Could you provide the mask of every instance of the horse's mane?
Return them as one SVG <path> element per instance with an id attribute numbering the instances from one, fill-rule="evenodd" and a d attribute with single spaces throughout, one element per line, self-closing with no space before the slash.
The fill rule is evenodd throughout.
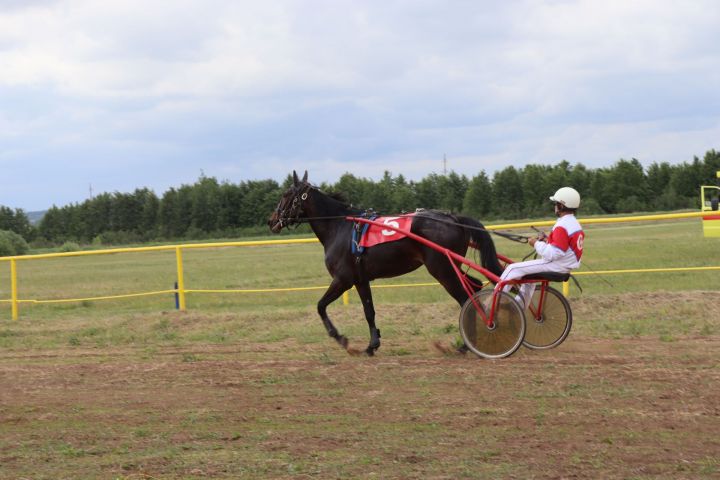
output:
<path id="1" fill-rule="evenodd" d="M 319 192 L 324 196 L 332 199 L 340 203 L 344 206 L 348 208 L 352 206 L 346 196 L 342 192 L 336 191 L 327 191 L 322 189 L 315 185 L 310 184 L 309 182 L 305 182 L 306 186 Z"/>
<path id="2" fill-rule="evenodd" d="M 341 203 L 345 206 L 350 207 L 350 203 L 344 193 L 340 192 L 334 192 L 336 191 L 332 192 L 322 192 L 324 193 L 329 197 Z"/>
<path id="3" fill-rule="evenodd" d="M 312 187 L 314 188 L 325 197 L 330 199 L 338 203 L 341 208 L 345 209 L 354 214 L 362 212 L 350 202 L 345 194 L 341 192 L 337 191 L 328 191 L 322 190 L 317 187 Z"/>

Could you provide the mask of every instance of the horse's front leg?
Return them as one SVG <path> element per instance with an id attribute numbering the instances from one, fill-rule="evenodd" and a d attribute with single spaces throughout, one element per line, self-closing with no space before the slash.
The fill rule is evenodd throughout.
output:
<path id="1" fill-rule="evenodd" d="M 365 315 L 370 331 L 370 342 L 366 350 L 366 354 L 372 357 L 381 344 L 380 339 L 381 337 L 379 329 L 376 328 L 375 321 L 375 312 L 369 282 L 365 281 L 356 283 L 355 286 L 361 299 Z"/>
<path id="2" fill-rule="evenodd" d="M 348 340 L 344 335 L 340 335 L 328 316 L 327 313 L 327 306 L 340 297 L 343 293 L 349 289 L 351 285 L 349 282 L 343 281 L 334 277 L 328 289 L 319 301 L 317 305 L 317 310 L 329 335 L 337 341 L 343 348 L 348 349 Z"/>

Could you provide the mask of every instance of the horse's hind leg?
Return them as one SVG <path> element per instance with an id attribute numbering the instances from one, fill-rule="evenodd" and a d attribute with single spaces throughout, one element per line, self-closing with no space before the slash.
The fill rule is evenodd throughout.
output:
<path id="1" fill-rule="evenodd" d="M 455 300 L 458 304 L 462 307 L 469 297 L 455 271 L 450 264 L 447 258 L 433 252 L 426 260 L 426 266 L 429 272 L 445 289 Z M 456 349 L 458 352 L 464 354 L 469 350 L 464 343 Z"/>
<path id="2" fill-rule="evenodd" d="M 375 312 L 369 282 L 365 281 L 365 282 L 356 283 L 355 286 L 362 301 L 364 311 L 370 332 L 370 342 L 366 350 L 367 356 L 373 356 L 375 352 L 380 346 L 380 331 L 376 328 L 375 321 Z"/>
<path id="3" fill-rule="evenodd" d="M 455 300 L 458 304 L 462 307 L 469 297 L 463 286 L 454 269 L 447 258 L 441 254 L 434 252 L 426 258 L 425 265 L 429 272 L 445 289 Z"/>
<path id="4" fill-rule="evenodd" d="M 351 287 L 347 282 L 342 281 L 334 277 L 328 289 L 318 302 L 317 306 L 317 310 L 329 335 L 337 341 L 343 348 L 347 349 L 348 341 L 346 337 L 339 334 L 337 330 L 331 321 L 327 314 L 327 306 L 341 296 L 346 291 Z"/>

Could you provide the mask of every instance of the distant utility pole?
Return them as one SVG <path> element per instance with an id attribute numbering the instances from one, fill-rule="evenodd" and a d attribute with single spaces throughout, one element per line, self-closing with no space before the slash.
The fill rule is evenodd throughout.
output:
<path id="1" fill-rule="evenodd" d="M 93 190 L 91 182 L 89 185 L 89 197 L 91 201 L 93 198 Z"/>
<path id="2" fill-rule="evenodd" d="M 447 175 L 447 163 L 446 154 L 444 154 L 443 157 L 443 175 Z"/>

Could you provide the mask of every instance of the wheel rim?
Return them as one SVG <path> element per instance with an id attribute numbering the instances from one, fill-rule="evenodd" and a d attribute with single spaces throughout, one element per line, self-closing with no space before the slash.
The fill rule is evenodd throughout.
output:
<path id="1" fill-rule="evenodd" d="M 572 322 L 572 315 L 569 305 L 560 292 L 551 287 L 547 287 L 543 304 L 543 310 L 539 321 L 532 312 L 537 312 L 541 291 L 537 287 L 531 302 L 532 307 L 525 310 L 526 323 L 526 330 L 523 344 L 532 349 L 545 349 L 552 348 L 562 343 L 569 334 Z"/>
<path id="2" fill-rule="evenodd" d="M 522 310 L 510 295 L 501 291 L 499 299 L 493 328 L 489 328 L 482 317 L 476 310 L 472 301 L 468 300 L 462 308 L 460 318 L 460 329 L 464 342 L 473 353 L 485 358 L 501 358 L 512 355 L 522 343 L 525 332 L 525 319 Z M 489 314 L 493 295 L 493 290 L 482 290 L 473 296 L 476 302 Z"/>

